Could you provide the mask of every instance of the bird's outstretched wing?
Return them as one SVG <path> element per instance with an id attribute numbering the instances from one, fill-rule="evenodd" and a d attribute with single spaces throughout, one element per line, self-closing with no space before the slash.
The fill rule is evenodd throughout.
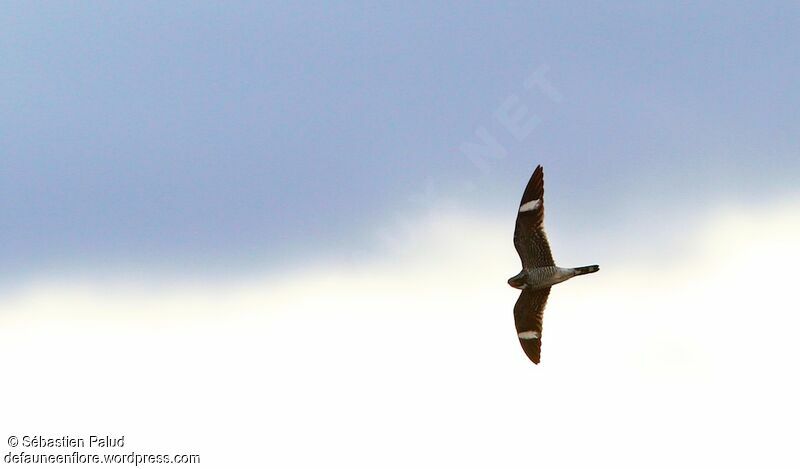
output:
<path id="1" fill-rule="evenodd" d="M 554 264 L 549 244 L 543 227 L 544 213 L 544 196 L 543 169 L 540 164 L 535 170 L 529 181 L 523 194 L 517 216 L 514 237 L 514 244 L 521 260 L 523 268 L 553 266 Z"/>
<path id="2" fill-rule="evenodd" d="M 537 365 L 540 362 L 543 315 L 550 289 L 550 287 L 545 289 L 531 290 L 523 289 L 515 305 L 514 310 L 515 323 L 518 336 L 522 348 L 530 360 Z"/>

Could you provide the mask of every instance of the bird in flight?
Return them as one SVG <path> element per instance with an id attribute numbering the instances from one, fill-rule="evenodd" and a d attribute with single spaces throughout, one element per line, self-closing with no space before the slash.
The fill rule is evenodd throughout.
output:
<path id="1" fill-rule="evenodd" d="M 544 213 L 544 196 L 543 167 L 538 165 L 528 183 L 522 197 L 518 211 L 514 235 L 514 244 L 522 263 L 522 271 L 507 281 L 509 285 L 522 291 L 514 307 L 514 315 L 517 334 L 522 348 L 530 360 L 537 365 L 540 361 L 543 314 L 551 286 L 565 281 L 576 276 L 597 272 L 599 265 L 571 268 L 563 268 L 555 265 L 543 225 Z"/>

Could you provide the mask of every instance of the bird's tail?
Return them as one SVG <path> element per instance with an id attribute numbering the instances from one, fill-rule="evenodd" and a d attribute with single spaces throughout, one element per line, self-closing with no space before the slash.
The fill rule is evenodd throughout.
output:
<path id="1" fill-rule="evenodd" d="M 578 267 L 574 269 L 576 273 L 575 275 L 577 276 L 582 275 L 593 273 L 599 271 L 599 266 L 597 265 L 589 265 L 591 266 Z"/>

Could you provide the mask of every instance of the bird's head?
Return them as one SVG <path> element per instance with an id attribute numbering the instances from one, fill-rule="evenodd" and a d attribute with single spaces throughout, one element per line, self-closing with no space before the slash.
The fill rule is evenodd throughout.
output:
<path id="1" fill-rule="evenodd" d="M 508 283 L 511 287 L 515 288 L 520 289 L 524 288 L 526 279 L 526 273 L 523 269 L 520 273 L 508 279 Z"/>

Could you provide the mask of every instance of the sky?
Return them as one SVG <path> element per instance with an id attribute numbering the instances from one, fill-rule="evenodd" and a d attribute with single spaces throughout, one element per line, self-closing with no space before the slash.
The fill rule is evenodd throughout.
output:
<path id="1" fill-rule="evenodd" d="M 74 2 L 5 2 L 0 15 L 0 360 L 17 384 L 0 390 L 3 435 L 125 433 L 134 451 L 195 451 L 209 468 L 257 462 L 283 467 L 518 466 L 522 460 L 545 467 L 706 467 L 710 465 L 796 467 L 797 405 L 797 301 L 792 295 L 800 253 L 800 116 L 800 6 L 795 2 L 681 4 L 674 2 L 408 2 Z M 514 292 L 504 282 L 520 269 L 511 241 L 518 198 L 537 163 L 545 167 L 547 228 L 555 260 L 565 266 L 600 264 L 601 272 L 554 287 L 545 316 L 542 365 L 529 364 L 513 335 Z"/>

